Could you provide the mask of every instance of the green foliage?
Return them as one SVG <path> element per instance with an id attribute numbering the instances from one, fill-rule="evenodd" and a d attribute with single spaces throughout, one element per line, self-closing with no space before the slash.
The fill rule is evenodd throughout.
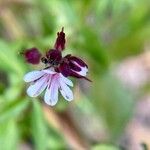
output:
<path id="1" fill-rule="evenodd" d="M 92 148 L 92 150 L 118 150 L 120 149 L 114 146 L 105 144 L 99 144 L 101 145 L 97 145 Z"/>
<path id="2" fill-rule="evenodd" d="M 33 140 L 35 147 L 36 150 L 40 150 L 43 149 L 41 150 L 53 149 L 57 149 L 61 148 L 61 150 L 64 146 L 63 141 L 60 136 L 60 135 L 57 134 L 56 131 L 54 131 L 50 126 L 50 129 L 48 129 L 48 127 L 45 121 L 41 107 L 39 102 L 35 100 L 34 102 L 33 100 L 33 110 L 31 118 L 31 131 L 33 136 Z"/>
<path id="3" fill-rule="evenodd" d="M 13 48 L 7 43 L 1 40 L 0 43 L 0 63 L 1 61 L 0 65 L 1 69 L 3 69 L 9 73 L 11 72 L 11 73 L 15 72 L 18 75 L 23 75 L 24 71 L 23 73 L 23 63 L 21 66 L 21 61 L 20 61 L 17 59 L 19 55 L 19 51 L 15 53 L 14 52 Z"/>
<path id="4" fill-rule="evenodd" d="M 92 102 L 96 105 L 94 105 L 97 110 L 104 118 L 106 122 L 107 127 L 109 128 L 109 132 L 111 135 L 111 140 L 114 141 L 119 134 L 121 134 L 125 126 L 129 119 L 132 115 L 133 105 L 135 98 L 133 94 L 126 88 L 110 73 L 106 73 L 102 76 L 100 81 L 95 83 L 95 89 L 99 89 L 96 92 L 93 88 L 93 95 L 94 99 Z"/>
<path id="5" fill-rule="evenodd" d="M 18 125 L 16 124 L 15 120 L 11 119 L 12 120 L 6 121 L 0 124 L 0 148 L 3 150 L 12 150 L 12 149 L 16 150 L 19 144 L 19 136 L 17 128 Z"/>
<path id="6" fill-rule="evenodd" d="M 31 123 L 32 129 L 31 129 L 33 137 L 33 138 L 35 145 L 35 149 L 39 150 L 43 149 L 41 150 L 46 150 L 47 148 L 47 142 L 48 138 L 46 125 L 45 125 L 42 112 L 41 108 L 38 102 L 37 101 L 33 101 L 33 110 Z"/>
<path id="7" fill-rule="evenodd" d="M 8 101 L 4 103 L 4 102 L 1 103 L 0 110 L 0 123 L 7 122 L 7 121 L 12 119 L 12 115 L 13 116 L 13 120 L 17 119 L 20 114 L 25 110 L 28 105 L 28 100 L 26 99 L 21 99 L 23 100 L 18 100 L 10 102 L 8 102 Z"/>

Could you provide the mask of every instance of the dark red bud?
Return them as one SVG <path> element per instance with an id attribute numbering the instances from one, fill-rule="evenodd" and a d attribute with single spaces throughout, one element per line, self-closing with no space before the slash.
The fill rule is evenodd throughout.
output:
<path id="1" fill-rule="evenodd" d="M 80 72 L 82 67 L 87 67 L 88 68 L 87 64 L 79 58 L 74 56 L 71 56 L 71 54 L 69 54 L 64 57 L 64 61 L 66 61 L 69 65 L 70 69 L 77 72 Z"/>
<path id="2" fill-rule="evenodd" d="M 65 37 L 65 33 L 63 32 L 64 30 L 64 28 L 62 28 L 62 31 L 57 33 L 57 38 L 54 46 L 55 48 L 56 49 L 60 51 L 64 50 L 65 48 L 65 41 L 66 43 Z"/>
<path id="3" fill-rule="evenodd" d="M 25 59 L 28 63 L 34 64 L 34 65 L 39 63 L 40 62 L 41 54 L 38 50 L 37 48 L 32 48 L 28 49 L 23 52 Z"/>
<path id="4" fill-rule="evenodd" d="M 85 67 L 86 66 L 88 68 L 87 64 L 82 60 L 79 58 L 74 56 L 70 56 L 69 59 L 71 61 L 73 61 L 80 65 L 80 66 Z"/>
<path id="5" fill-rule="evenodd" d="M 60 64 L 59 68 L 56 69 L 58 69 L 57 72 L 61 72 L 65 77 L 72 76 L 70 77 L 81 78 L 82 79 L 83 78 L 91 82 L 91 80 L 86 77 L 81 75 L 76 72 L 78 69 L 78 71 L 81 69 L 76 67 L 78 66 L 71 66 L 70 63 L 66 63 L 64 62 Z"/>
<path id="6" fill-rule="evenodd" d="M 68 59 L 71 57 L 71 54 L 68 54 L 63 58 Z"/>
<path id="7" fill-rule="evenodd" d="M 46 53 L 46 57 L 49 59 L 47 60 L 53 61 L 60 62 L 62 58 L 62 56 L 61 52 L 57 50 L 52 49 L 50 50 L 47 52 Z"/>
<path id="8" fill-rule="evenodd" d="M 59 67 L 59 72 L 60 72 L 66 77 L 68 77 L 70 74 L 70 68 L 68 64 L 66 63 L 61 63 Z"/>
<path id="9" fill-rule="evenodd" d="M 84 76 L 82 76 L 75 72 L 71 70 L 69 76 L 81 79 L 83 78 L 88 81 L 91 82 L 93 82 L 91 80 Z"/>
<path id="10" fill-rule="evenodd" d="M 72 70 L 79 72 L 81 71 L 81 67 L 80 67 L 72 62 L 69 62 L 69 65 Z"/>

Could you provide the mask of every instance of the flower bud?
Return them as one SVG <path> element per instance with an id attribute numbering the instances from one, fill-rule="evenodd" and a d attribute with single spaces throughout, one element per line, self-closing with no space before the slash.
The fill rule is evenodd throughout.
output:
<path id="1" fill-rule="evenodd" d="M 25 59 L 27 62 L 36 65 L 34 64 L 39 64 L 41 56 L 41 54 L 38 50 L 37 48 L 32 48 L 28 49 L 23 52 Z"/>
<path id="2" fill-rule="evenodd" d="M 61 52 L 57 50 L 52 49 L 50 50 L 46 53 L 47 60 L 48 58 L 48 63 L 52 64 L 53 65 L 58 65 L 60 62 L 62 58 L 62 56 Z"/>
<path id="3" fill-rule="evenodd" d="M 57 33 L 57 38 L 55 44 L 55 46 L 54 46 L 56 50 L 57 50 L 61 51 L 65 49 L 65 41 L 66 43 L 65 37 L 65 33 L 63 32 L 64 28 L 62 28 L 62 31 Z"/>

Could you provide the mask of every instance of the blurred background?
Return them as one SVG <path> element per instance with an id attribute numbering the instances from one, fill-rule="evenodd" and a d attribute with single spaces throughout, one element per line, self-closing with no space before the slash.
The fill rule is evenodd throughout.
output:
<path id="1" fill-rule="evenodd" d="M 65 0 L 0 0 L 0 150 L 143 150 L 150 149 L 150 0 Z M 20 54 L 22 50 L 36 46 L 43 53 L 54 46 L 56 34 L 64 26 L 67 41 L 64 53 L 71 53 L 84 59 L 89 65 L 89 72 L 88 76 L 92 81 L 92 83 L 84 80 L 74 80 L 75 87 L 73 88 L 75 96 L 74 101 L 69 103 L 60 97 L 59 101 L 54 108 L 44 104 L 42 96 L 35 99 L 31 98 L 26 95 L 26 89 L 28 85 L 24 83 L 23 78 L 24 74 L 32 70 L 42 68 L 42 65 L 35 66 L 27 64 Z"/>

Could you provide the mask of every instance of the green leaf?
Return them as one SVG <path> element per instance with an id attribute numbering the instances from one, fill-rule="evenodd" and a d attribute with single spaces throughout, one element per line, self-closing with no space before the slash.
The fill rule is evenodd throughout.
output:
<path id="1" fill-rule="evenodd" d="M 120 150 L 120 149 L 112 145 L 100 144 L 99 145 L 93 146 L 91 150 Z"/>
<path id="2" fill-rule="evenodd" d="M 33 99 L 32 103 L 33 101 L 33 109 L 31 121 L 32 133 L 33 138 L 34 142 L 35 149 L 38 150 L 47 150 L 48 143 L 48 139 L 47 128 L 46 123 L 43 117 L 43 113 L 40 105 L 38 101 L 35 100 L 35 102 Z"/>
<path id="3" fill-rule="evenodd" d="M 94 85 L 93 94 L 94 101 L 92 101 L 97 111 L 104 119 L 106 123 L 109 130 L 110 135 L 112 142 L 117 138 L 118 138 L 121 133 L 122 133 L 124 128 L 132 114 L 134 103 L 135 98 L 133 93 L 132 93 L 117 80 L 114 76 L 109 73 L 105 73 L 101 78 L 102 79 L 97 79 L 95 84 Z M 94 89 L 98 89 L 98 91 L 96 90 Z"/>
<path id="4" fill-rule="evenodd" d="M 20 63 L 18 58 L 17 57 L 18 54 L 15 54 L 13 50 L 9 45 L 9 44 L 5 42 L 0 40 L 0 60 L 1 64 L 0 62 L 0 67 L 4 69 L 9 72 L 13 71 L 19 75 L 23 75 L 24 71 L 23 73 L 23 68 Z"/>
<path id="5" fill-rule="evenodd" d="M 0 124 L 0 149 L 3 150 L 17 150 L 18 144 L 19 143 L 18 138 L 19 138 L 18 135 L 18 130 L 16 122 L 12 119 L 11 120 L 1 123 Z"/>
<path id="6" fill-rule="evenodd" d="M 32 129 L 31 130 L 35 149 L 38 150 L 56 149 L 64 149 L 65 147 L 65 142 L 61 134 L 52 127 L 50 125 L 48 128 L 47 123 L 46 121 L 45 121 L 41 107 L 41 105 L 38 101 L 34 100 L 36 101 L 33 100 L 33 110 L 31 120 L 31 125 Z"/>
<path id="7" fill-rule="evenodd" d="M 28 105 L 28 100 L 24 99 L 20 100 L 20 99 L 16 101 L 7 101 L 3 99 L 3 100 L 0 107 L 0 123 L 7 121 L 5 120 L 15 119 L 20 115 L 22 111 L 26 109 Z"/>

